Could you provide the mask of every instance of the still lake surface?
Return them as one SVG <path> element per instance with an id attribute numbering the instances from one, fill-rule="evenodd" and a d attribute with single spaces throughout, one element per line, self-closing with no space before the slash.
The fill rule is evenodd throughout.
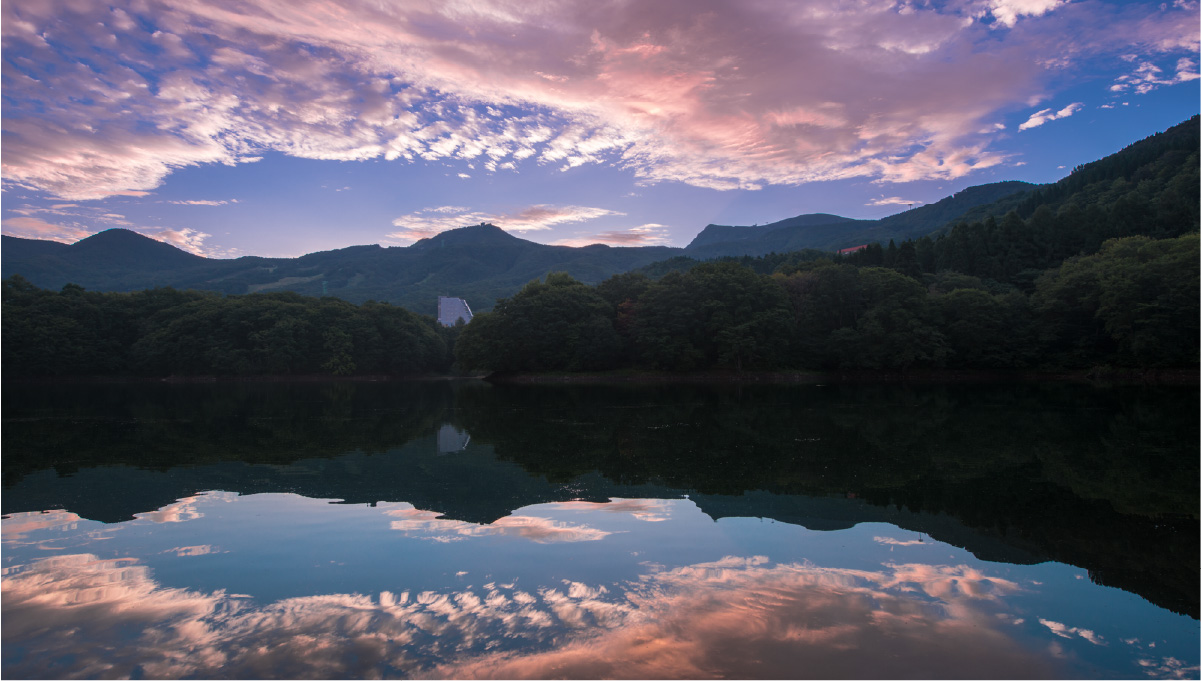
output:
<path id="1" fill-rule="evenodd" d="M 1198 392 L 1196 387 L 1095 388 L 1081 385 L 829 386 L 499 386 L 467 382 L 32 385 L 5 383 L 3 405 L 2 675 L 6 678 L 740 677 L 745 678 L 1197 678 L 1199 658 Z"/>

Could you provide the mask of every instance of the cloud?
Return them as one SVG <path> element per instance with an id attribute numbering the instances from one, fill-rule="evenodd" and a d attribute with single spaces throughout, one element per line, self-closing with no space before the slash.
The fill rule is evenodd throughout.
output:
<path id="1" fill-rule="evenodd" d="M 1196 15 L 1189 7 L 1023 0 L 962 1 L 941 5 L 854 3 L 820 0 L 798 4 L 668 0 L 648 5 L 618 1 L 514 4 L 503 0 L 431 4 L 346 0 L 333 7 L 319 0 L 263 0 L 251 6 L 222 0 L 94 3 L 6 3 L 0 24 L 6 41 L 3 182 L 72 200 L 147 193 L 176 169 L 200 164 L 253 162 L 269 151 L 312 160 L 460 161 L 501 173 L 531 162 L 566 171 L 585 164 L 608 164 L 627 170 L 641 183 L 675 181 L 713 188 L 744 188 L 858 177 L 887 182 L 955 178 L 1005 161 L 985 131 L 999 115 L 1045 91 L 1050 74 L 1118 54 L 1136 54 L 1141 59 L 1196 56 Z"/>
<path id="2" fill-rule="evenodd" d="M 151 227 L 139 225 L 125 219 L 124 215 L 106 212 L 102 207 L 66 203 L 47 206 L 24 204 L 7 210 L 20 216 L 3 220 L 3 233 L 13 236 L 56 241 L 63 243 L 73 243 L 113 226 L 126 228 L 197 255 L 212 257 L 228 255 L 229 251 L 207 247 L 204 242 L 212 235 L 191 228 Z M 220 205 L 228 202 L 173 202 L 194 205 Z M 51 215 L 56 218 L 53 222 L 36 216 Z"/>
<path id="3" fill-rule="evenodd" d="M 893 196 L 895 197 L 882 197 L 873 200 L 864 205 L 875 206 L 902 205 L 911 206 L 917 204 L 921 204 L 922 202 Z"/>
<path id="4" fill-rule="evenodd" d="M 735 557 L 644 574 L 629 581 L 600 586 L 567 579 L 530 589 L 495 582 L 459 590 L 316 595 L 264 603 L 226 593 L 173 588 L 156 582 L 149 568 L 133 559 L 107 559 L 76 553 L 4 569 L 5 644 L 27 652 L 5 664 L 14 677 L 47 676 L 47 668 L 66 678 L 128 677 L 138 672 L 153 678 L 208 677 L 370 678 L 385 669 L 411 677 L 464 678 L 602 678 L 794 677 L 801 659 L 808 675 L 831 678 L 887 676 L 900 667 L 924 676 L 973 677 L 983 668 L 995 676 L 1050 678 L 1060 675 L 1013 639 L 995 613 L 1017 586 L 964 566 L 885 566 L 877 570 L 834 569 L 804 564 L 771 564 L 765 557 Z M 44 635 L 46 631 L 67 631 L 70 637 Z"/>
<path id="5" fill-rule="evenodd" d="M 1103 639 L 1091 630 L 1073 627 L 1069 627 L 1061 623 L 1040 618 L 1039 622 L 1048 628 L 1056 635 L 1063 638 L 1071 638 L 1075 635 L 1095 645 L 1106 645 Z"/>
<path id="6" fill-rule="evenodd" d="M 221 552 L 217 548 L 211 545 L 192 545 L 194 546 L 175 547 L 164 552 L 171 553 L 178 557 L 189 557 L 207 555 Z"/>
<path id="7" fill-rule="evenodd" d="M 155 231 L 148 231 L 142 230 L 146 235 L 196 255 L 216 255 L 204 247 L 204 241 L 212 235 L 189 228 L 181 228 L 179 229 L 163 229 Z"/>
<path id="8" fill-rule="evenodd" d="M 1137 94 L 1145 94 L 1163 86 L 1175 85 L 1201 78 L 1198 68 L 1197 62 L 1189 58 L 1180 58 L 1174 65 L 1175 74 L 1166 78 L 1161 67 L 1149 61 L 1144 61 L 1139 64 L 1133 73 L 1118 77 L 1115 83 L 1108 88 L 1113 92 L 1120 93 L 1131 91 Z"/>
<path id="9" fill-rule="evenodd" d="M 6 544 L 24 542 L 31 533 L 52 530 L 67 532 L 77 530 L 81 517 L 74 513 L 61 510 L 54 510 L 41 512 L 24 512 L 9 514 L 4 517 L 4 522 L 0 524 L 0 531 Z"/>
<path id="10" fill-rule="evenodd" d="M 1071 104 L 1056 112 L 1052 112 L 1052 109 L 1044 109 L 1031 115 L 1026 122 L 1022 123 L 1019 127 L 1019 131 L 1021 131 L 1041 126 L 1048 122 L 1068 117 L 1085 107 L 1082 103 L 1077 102 Z"/>
<path id="11" fill-rule="evenodd" d="M 29 217 L 16 217 L 3 220 L 4 234 L 24 238 L 56 241 L 62 243 L 73 243 L 94 233 L 94 230 L 88 230 L 75 225 L 50 223 L 39 218 Z"/>
<path id="12" fill-rule="evenodd" d="M 553 245 L 580 247 L 595 244 L 604 244 L 616 246 L 647 246 L 668 245 L 670 241 L 670 236 L 666 231 L 666 226 L 655 223 L 649 223 L 624 230 L 612 230 L 585 236 L 572 237 L 556 240 Z"/>
<path id="13" fill-rule="evenodd" d="M 201 502 L 221 501 L 226 502 L 233 501 L 238 496 L 234 493 L 226 492 L 208 491 L 180 499 L 173 503 L 154 511 L 135 514 L 135 517 L 141 520 L 148 520 L 154 523 L 177 523 L 190 521 L 203 517 L 204 513 L 198 509 Z"/>
<path id="14" fill-rule="evenodd" d="M 441 513 L 416 509 L 409 504 L 402 502 L 401 507 L 387 511 L 388 515 L 401 519 L 391 521 L 391 528 L 409 535 L 417 536 L 444 543 L 485 536 L 512 536 L 539 543 L 598 541 L 612 533 L 580 525 L 572 525 L 537 516 L 512 515 L 501 518 L 489 524 L 479 524 L 443 518 Z"/>
<path id="15" fill-rule="evenodd" d="M 883 537 L 877 536 L 872 539 L 881 544 L 896 546 L 923 546 L 927 544 L 920 539 L 916 540 L 904 540 L 904 541 L 889 537 Z"/>
<path id="16" fill-rule="evenodd" d="M 1067 0 L 992 0 L 989 4 L 989 12 L 999 24 L 1012 28 L 1017 22 L 1018 18 L 1024 16 L 1040 16 L 1049 12 L 1062 5 L 1066 4 Z"/>
<path id="17" fill-rule="evenodd" d="M 603 503 L 580 501 L 555 502 L 540 505 L 550 511 L 585 512 L 602 512 L 623 515 L 628 515 L 645 522 L 660 522 L 670 519 L 673 504 L 670 500 L 656 499 L 632 499 L 612 498 L 608 501 Z"/>
<path id="18" fill-rule="evenodd" d="M 425 209 L 394 219 L 392 224 L 403 229 L 387 234 L 388 238 L 404 241 L 409 241 L 427 238 L 448 230 L 481 223 L 490 223 L 510 232 L 545 230 L 558 225 L 586 221 L 602 217 L 625 215 L 619 212 L 601 208 L 582 206 L 560 206 L 541 204 L 506 213 L 487 213 L 456 206 L 444 206 Z"/>
<path id="19" fill-rule="evenodd" d="M 231 200 L 173 200 L 166 202 L 169 203 L 179 205 L 206 206 L 215 206 L 226 205 L 232 203 L 238 203 L 238 199 L 233 199 Z"/>

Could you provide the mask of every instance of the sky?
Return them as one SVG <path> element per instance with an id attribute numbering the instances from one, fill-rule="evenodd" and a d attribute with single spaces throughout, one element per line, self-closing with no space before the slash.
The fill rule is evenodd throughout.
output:
<path id="1" fill-rule="evenodd" d="M 72 242 L 108 228 L 125 227 L 207 257 L 289 256 L 362 244 L 404 246 L 449 229 L 488 221 L 522 238 L 548 244 L 685 245 L 708 223 L 752 225 L 817 211 L 870 220 L 933 202 L 970 186 L 1006 180 L 1047 182 L 1199 113 L 1201 20 L 1197 1 L 979 0 L 884 2 L 842 0 L 3 0 L 0 26 L 3 41 L 0 229 L 5 235 Z"/>

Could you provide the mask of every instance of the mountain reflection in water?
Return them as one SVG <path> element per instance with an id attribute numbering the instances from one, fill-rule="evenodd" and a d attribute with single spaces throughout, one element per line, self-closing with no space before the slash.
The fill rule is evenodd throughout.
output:
<path id="1" fill-rule="evenodd" d="M 339 384 L 4 386 L 4 674 L 16 677 L 674 677 L 911 677 L 1196 676 L 1198 525 L 1195 389 L 1093 389 L 1081 386 L 520 388 L 467 383 Z M 1078 579 L 1126 588 L 1160 607 Z"/>

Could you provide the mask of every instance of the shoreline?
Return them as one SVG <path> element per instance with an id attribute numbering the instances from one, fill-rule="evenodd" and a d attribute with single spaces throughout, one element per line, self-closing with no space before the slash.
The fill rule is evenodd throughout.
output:
<path id="1" fill-rule="evenodd" d="M 631 383 L 662 384 L 680 383 L 775 384 L 816 385 L 822 384 L 907 383 L 915 384 L 1037 382 L 1087 383 L 1096 385 L 1117 384 L 1201 385 L 1201 373 L 1196 369 L 1119 369 L 1106 367 L 1088 369 L 1047 372 L 1028 370 L 961 370 L 877 371 L 863 370 L 836 372 L 810 371 L 777 371 L 759 372 L 707 371 L 676 374 L 667 372 L 646 371 L 584 372 L 579 373 L 557 372 L 536 373 L 532 372 L 493 373 L 482 378 L 489 383 L 509 385 L 540 384 L 627 384 Z"/>
<path id="2" fill-rule="evenodd" d="M 157 377 L 133 376 L 56 376 L 3 378 L 3 384 L 89 384 L 93 383 L 196 384 L 231 383 L 328 383 L 407 382 L 426 382 L 480 380 L 486 378 L 484 374 L 467 376 L 441 375 L 377 375 L 343 376 L 310 374 L 306 375 L 202 376 L 179 376 Z"/>
<path id="3" fill-rule="evenodd" d="M 927 369 L 911 371 L 753 371 L 713 370 L 683 373 L 626 369 L 603 372 L 498 372 L 465 376 L 447 375 L 373 375 L 351 376 L 313 375 L 197 376 L 146 377 L 142 376 L 72 376 L 3 378 L 3 384 L 90 384 L 94 383 L 197 384 L 226 383 L 338 383 L 484 381 L 497 385 L 610 384 L 783 384 L 804 385 L 886 383 L 891 384 L 1017 383 L 1050 382 L 1094 384 L 1201 385 L 1201 371 L 1195 368 L 1160 368 L 1148 369 L 1095 367 L 1088 369 L 1049 371 L 1021 370 L 969 370 Z"/>

